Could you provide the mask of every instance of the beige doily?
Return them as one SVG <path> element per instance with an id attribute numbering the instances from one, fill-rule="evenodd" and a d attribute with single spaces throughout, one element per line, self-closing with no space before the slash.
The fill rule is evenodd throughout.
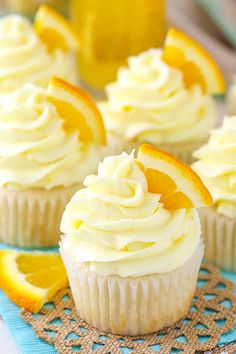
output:
<path id="1" fill-rule="evenodd" d="M 45 305 L 39 314 L 35 315 L 29 312 L 23 310 L 21 313 L 22 318 L 27 322 L 31 324 L 38 337 L 53 345 L 59 353 L 68 354 L 73 354 L 77 352 L 89 354 L 98 353 L 122 354 L 122 348 L 127 348 L 126 352 L 141 354 L 146 354 L 158 352 L 163 354 L 186 353 L 190 354 L 200 351 L 210 350 L 215 348 L 215 353 L 236 353 L 236 347 L 232 344 L 226 349 L 216 349 L 220 338 L 221 334 L 229 332 L 234 326 L 235 322 L 234 314 L 236 313 L 236 297 L 233 293 L 234 286 L 232 282 L 221 277 L 219 270 L 215 267 L 210 265 L 202 264 L 198 280 L 198 286 L 187 317 L 177 322 L 174 327 L 167 328 L 155 334 L 137 337 L 122 337 L 104 333 L 90 326 L 77 316 L 70 289 L 65 289 L 60 292 L 54 302 Z"/>

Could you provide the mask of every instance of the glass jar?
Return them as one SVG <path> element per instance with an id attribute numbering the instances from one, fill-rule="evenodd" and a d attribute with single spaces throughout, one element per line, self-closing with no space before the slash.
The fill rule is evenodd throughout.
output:
<path id="1" fill-rule="evenodd" d="M 131 55 L 135 55 L 152 47 L 158 47 L 163 44 L 166 28 L 165 0 L 71 0 L 70 11 L 70 15 L 73 23 L 79 34 L 81 46 L 78 56 L 78 64 L 82 82 L 86 84 L 89 88 L 101 89 L 108 83 L 115 79 L 118 68 L 125 63 L 126 59 Z"/>

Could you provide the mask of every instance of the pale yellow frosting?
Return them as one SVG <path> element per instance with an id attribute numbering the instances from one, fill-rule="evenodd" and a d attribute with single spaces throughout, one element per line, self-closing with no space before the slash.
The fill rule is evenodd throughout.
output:
<path id="1" fill-rule="evenodd" d="M 98 175 L 91 175 L 86 178 L 84 184 L 87 187 L 77 192 L 67 206 L 62 219 L 61 230 L 65 235 L 62 240 L 63 248 L 78 262 L 89 262 L 90 270 L 104 275 L 115 274 L 122 276 L 136 276 L 154 273 L 163 273 L 171 271 L 184 263 L 194 252 L 200 243 L 200 224 L 196 209 L 180 209 L 171 212 L 165 209 L 160 201 L 160 195 L 149 193 L 146 178 L 137 163 L 133 153 L 129 155 L 122 153 L 121 155 L 104 158 L 104 162 L 99 164 Z"/>
<path id="2" fill-rule="evenodd" d="M 200 160 L 193 164 L 193 167 L 201 177 L 205 183 L 212 195 L 214 200 L 214 203 L 218 212 L 230 218 L 236 219 L 236 116 L 225 117 L 221 127 L 212 131 L 209 142 L 194 153 L 194 156 Z"/>
<path id="3" fill-rule="evenodd" d="M 84 145 L 79 139 L 79 131 L 67 132 L 63 129 L 64 120 L 59 115 L 55 107 L 47 99 L 45 89 L 37 87 L 31 84 L 28 84 L 23 87 L 9 94 L 0 96 L 0 186 L 16 189 L 20 189 L 39 188 L 50 189 L 54 187 L 66 187 L 77 183 L 81 183 L 87 175 L 96 171 L 98 162 L 101 156 L 100 148 L 94 144 Z"/>
<path id="4" fill-rule="evenodd" d="M 148 142 L 157 145 L 183 143 L 201 141 L 207 138 L 209 130 L 215 125 L 216 113 L 214 103 L 211 97 L 202 93 L 200 86 L 196 85 L 188 89 L 184 85 L 182 72 L 167 65 L 162 59 L 162 51 L 157 49 L 152 49 L 135 57 L 128 58 L 128 67 L 119 69 L 116 82 L 107 86 L 106 90 L 108 98 L 107 102 L 100 103 L 100 108 L 102 112 L 108 131 L 123 138 L 128 141 Z"/>
<path id="5" fill-rule="evenodd" d="M 8 92 L 20 87 L 26 83 L 33 83 L 46 88 L 52 76 L 58 76 L 71 82 L 75 82 L 77 77 L 74 57 L 72 53 L 66 53 L 59 49 L 49 52 L 46 46 L 37 35 L 30 21 L 19 15 L 10 15 L 0 19 L 0 93 L 4 92 Z"/>

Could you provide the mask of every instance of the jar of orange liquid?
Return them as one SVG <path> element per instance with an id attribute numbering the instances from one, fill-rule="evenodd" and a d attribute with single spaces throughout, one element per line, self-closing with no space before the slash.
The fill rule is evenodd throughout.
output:
<path id="1" fill-rule="evenodd" d="M 131 55 L 135 55 L 152 47 L 158 47 L 162 45 L 164 39 L 166 23 L 165 8 L 165 0 L 71 0 L 70 12 L 72 21 L 77 29 L 80 38 L 81 46 L 78 56 L 79 69 L 82 82 L 91 88 L 97 89 L 101 89 L 108 83 L 115 79 L 117 70 L 121 65 L 125 64 L 126 59 Z"/>

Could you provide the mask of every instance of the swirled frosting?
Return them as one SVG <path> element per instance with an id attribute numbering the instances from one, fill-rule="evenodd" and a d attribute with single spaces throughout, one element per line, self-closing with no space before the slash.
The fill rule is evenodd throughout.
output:
<path id="1" fill-rule="evenodd" d="M 184 263 L 193 253 L 199 245 L 200 237 L 200 227 L 198 215 L 196 209 L 180 209 L 171 212 L 165 209 L 160 201 L 160 195 L 149 193 L 145 175 L 138 165 L 133 153 L 129 155 L 123 153 L 122 155 L 107 157 L 99 166 L 98 175 L 91 175 L 86 178 L 84 184 L 87 187 L 77 192 L 67 206 L 62 219 L 61 230 L 65 235 L 60 246 L 79 262 L 89 262 L 90 270 L 104 275 L 115 274 L 122 276 L 136 276 L 148 274 L 169 272 Z"/>
<path id="2" fill-rule="evenodd" d="M 212 131 L 209 142 L 196 151 L 193 155 L 200 160 L 193 164 L 193 167 L 201 177 L 211 193 L 213 197 L 215 206 L 218 212 L 230 218 L 236 219 L 236 116 L 225 117 L 221 127 Z"/>
<path id="3" fill-rule="evenodd" d="M 16 189 L 20 189 L 39 188 L 50 189 L 54 187 L 66 187 L 77 183 L 81 183 L 88 174 L 96 171 L 97 165 L 100 158 L 100 150 L 97 146 L 92 144 L 86 145 L 80 142 L 78 131 L 70 132 L 66 132 L 63 128 L 64 121 L 59 115 L 55 107 L 47 99 L 45 89 L 37 87 L 31 84 L 27 84 L 22 88 L 8 94 L 0 96 L 0 186 Z"/>
<path id="4" fill-rule="evenodd" d="M 100 108 L 103 114 L 106 126 L 109 131 L 124 138 L 127 141 L 134 140 L 141 142 L 148 142 L 157 145 L 195 142 L 204 140 L 208 135 L 209 130 L 214 126 L 216 113 L 213 101 L 209 96 L 202 93 L 200 86 L 196 85 L 188 89 L 184 85 L 182 72 L 167 65 L 162 59 L 162 51 L 157 49 L 152 49 L 135 57 L 128 58 L 128 67 L 119 70 L 116 82 L 107 86 L 106 93 L 107 91 L 108 101 L 100 103 Z"/>
<path id="5" fill-rule="evenodd" d="M 74 83 L 76 79 L 76 74 L 75 61 L 72 53 L 66 53 L 59 49 L 49 52 L 46 45 L 42 42 L 35 32 L 32 24 L 25 18 L 19 15 L 9 15 L 0 19 L 0 93 L 11 91 L 22 86 L 26 83 L 33 83 L 46 88 L 52 76 L 58 76 Z"/>

